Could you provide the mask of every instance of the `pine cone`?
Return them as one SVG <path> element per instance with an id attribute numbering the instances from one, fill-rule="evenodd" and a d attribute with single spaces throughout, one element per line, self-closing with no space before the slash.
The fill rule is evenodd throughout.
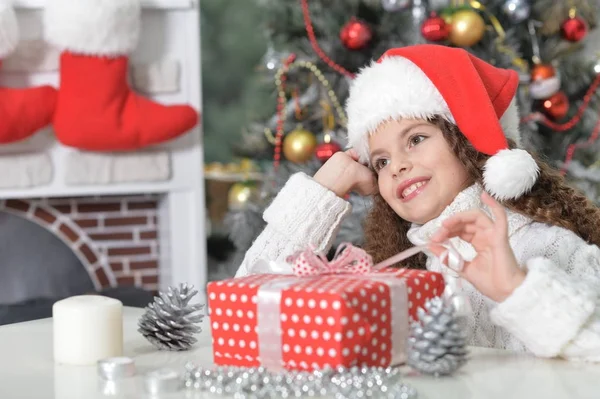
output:
<path id="1" fill-rule="evenodd" d="M 451 374 L 467 362 L 467 350 L 466 346 L 467 336 L 465 328 L 465 320 L 456 316 L 454 309 L 450 301 L 445 301 L 439 297 L 426 301 L 425 309 L 419 308 L 417 312 L 418 321 L 411 323 L 411 331 L 408 343 L 408 365 L 423 373 L 438 376 Z"/>
<path id="2" fill-rule="evenodd" d="M 202 330 L 194 324 L 202 322 L 204 315 L 198 312 L 203 308 L 205 304 L 187 305 L 191 299 L 198 291 L 186 284 L 180 284 L 179 288 L 168 287 L 168 293 L 159 292 L 159 297 L 155 297 L 153 302 L 146 307 L 144 315 L 138 321 L 138 331 L 158 349 L 176 351 L 188 350 L 197 340 L 192 336 Z"/>

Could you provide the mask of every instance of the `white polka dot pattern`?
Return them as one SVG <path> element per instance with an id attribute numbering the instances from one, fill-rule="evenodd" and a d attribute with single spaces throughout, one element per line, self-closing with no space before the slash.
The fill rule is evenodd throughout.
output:
<path id="1" fill-rule="evenodd" d="M 394 335 L 390 303 L 390 289 L 400 289 L 408 294 L 408 314 L 414 319 L 418 307 L 423 307 L 426 300 L 444 291 L 443 279 L 440 274 L 418 270 L 400 270 L 392 269 L 403 283 L 389 284 L 389 275 L 380 280 L 331 275 L 307 278 L 282 291 L 279 317 L 281 332 L 283 361 L 287 368 L 306 369 L 323 368 L 326 364 L 333 366 L 389 366 L 390 359 L 394 357 L 392 339 Z M 261 316 L 258 311 L 257 294 L 261 285 L 282 278 L 277 275 L 253 275 L 223 282 L 208 283 L 208 292 L 214 360 L 217 365 L 227 365 L 253 367 L 260 365 L 260 350 L 258 329 Z"/>

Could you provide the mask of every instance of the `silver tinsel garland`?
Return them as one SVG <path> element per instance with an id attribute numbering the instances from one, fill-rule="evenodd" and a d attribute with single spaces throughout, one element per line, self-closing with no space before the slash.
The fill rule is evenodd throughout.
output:
<path id="1" fill-rule="evenodd" d="M 213 369 L 198 367 L 188 363 L 183 378 L 183 385 L 188 389 L 220 396 L 226 396 L 238 399 L 259 399 L 322 397 L 328 397 L 338 399 L 376 398 L 387 399 L 412 399 L 418 397 L 415 389 L 401 382 L 401 376 L 398 368 L 362 367 L 328 369 L 313 371 L 287 371 L 280 373 L 273 373 L 262 367 L 254 368 L 218 367 Z"/>
<path id="2" fill-rule="evenodd" d="M 451 374 L 467 362 L 467 347 L 466 321 L 456 315 L 455 309 L 450 299 L 438 297 L 426 301 L 425 309 L 419 308 L 417 312 L 418 321 L 412 323 L 410 336 L 408 342 L 408 365 L 422 373 L 438 376 Z"/>
<path id="3" fill-rule="evenodd" d="M 204 304 L 189 305 L 190 300 L 199 292 L 186 284 L 180 284 L 179 288 L 169 287 L 167 293 L 159 292 L 159 296 L 154 298 L 153 302 L 146 307 L 146 311 L 138 321 L 138 331 L 156 347 L 161 350 L 181 351 L 189 349 L 197 340 L 192 336 L 200 332 L 201 328 L 195 324 L 201 322 L 204 315 L 198 312 L 203 308 Z"/>

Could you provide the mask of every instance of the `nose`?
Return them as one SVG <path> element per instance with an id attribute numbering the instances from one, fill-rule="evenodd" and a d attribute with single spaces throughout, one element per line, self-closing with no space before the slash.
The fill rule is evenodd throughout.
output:
<path id="1" fill-rule="evenodd" d="M 412 164 L 409 158 L 407 157 L 403 157 L 401 158 L 393 159 L 392 162 L 391 166 L 394 178 L 398 178 L 407 172 L 412 168 Z"/>

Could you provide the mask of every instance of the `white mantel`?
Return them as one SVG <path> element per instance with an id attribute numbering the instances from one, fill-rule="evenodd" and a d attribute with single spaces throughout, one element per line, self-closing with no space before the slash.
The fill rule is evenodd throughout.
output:
<path id="1" fill-rule="evenodd" d="M 204 191 L 202 131 L 200 123 L 196 128 L 173 142 L 150 149 L 167 155 L 170 163 L 169 178 L 161 181 L 109 184 L 68 184 L 69 159 L 81 153 L 76 149 L 66 147 L 57 142 L 50 127 L 24 142 L 0 146 L 0 163 L 6 168 L 6 161 L 24 154 L 43 156 L 51 162 L 51 180 L 46 184 L 29 187 L 0 189 L 0 199 L 35 198 L 142 194 L 151 193 L 164 194 L 164 200 L 161 205 L 161 214 L 168 223 L 161 225 L 161 256 L 160 287 L 164 289 L 168 285 L 184 282 L 190 283 L 203 290 L 206 280 L 205 199 Z M 187 103 L 202 113 L 200 33 L 200 13 L 198 0 L 142 0 L 142 30 L 140 42 L 130 61 L 132 65 L 147 65 L 164 61 L 175 62 L 179 65 L 179 90 L 174 93 L 142 94 L 162 104 Z M 39 41 L 43 38 L 42 14 L 45 0 L 14 0 L 19 22 L 22 42 Z M 59 76 L 57 70 L 13 72 L 0 71 L 0 85 L 18 87 L 48 84 L 59 87 Z"/>

